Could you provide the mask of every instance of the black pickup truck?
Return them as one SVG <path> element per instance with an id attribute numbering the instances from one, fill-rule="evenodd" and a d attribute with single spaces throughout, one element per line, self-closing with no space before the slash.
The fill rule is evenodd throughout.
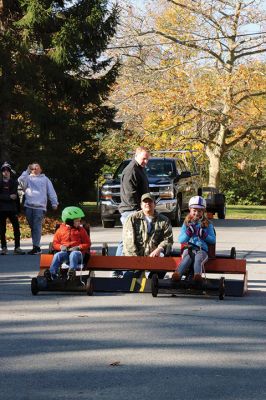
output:
<path id="1" fill-rule="evenodd" d="M 154 197 L 156 204 L 156 210 L 168 216 L 173 226 L 180 226 L 182 213 L 188 210 L 188 201 L 193 195 L 202 195 L 201 180 L 196 165 L 195 161 L 191 152 L 179 151 L 176 157 L 151 157 L 147 165 L 146 170 L 149 182 L 150 192 Z M 127 159 L 121 163 L 113 175 L 109 174 L 104 175 L 106 180 L 101 189 L 100 194 L 100 200 L 101 216 L 103 227 L 108 228 L 113 228 L 117 222 L 119 225 L 120 214 L 118 210 L 118 206 L 120 202 L 120 178 L 123 170 L 131 160 Z M 186 162 L 187 158 L 182 157 L 187 153 L 189 154 L 190 162 Z"/>

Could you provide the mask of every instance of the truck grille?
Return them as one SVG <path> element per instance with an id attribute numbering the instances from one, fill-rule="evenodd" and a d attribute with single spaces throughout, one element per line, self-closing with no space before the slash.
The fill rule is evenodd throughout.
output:
<path id="1" fill-rule="evenodd" d="M 113 202 L 114 202 L 118 205 L 119 205 L 121 201 L 120 194 L 120 188 L 112 188 L 112 198 Z M 156 201 L 159 197 L 160 188 L 162 188 L 159 186 L 155 186 L 151 188 L 150 192 Z"/>

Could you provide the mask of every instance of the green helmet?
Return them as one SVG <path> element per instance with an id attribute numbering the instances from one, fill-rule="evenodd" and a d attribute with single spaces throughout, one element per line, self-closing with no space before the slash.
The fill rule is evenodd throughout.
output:
<path id="1" fill-rule="evenodd" d="M 81 218 L 85 217 L 85 216 L 84 212 L 80 208 L 73 206 L 68 206 L 70 207 L 66 207 L 62 212 L 62 216 L 61 217 L 63 222 L 66 222 L 66 220 L 72 220 Z"/>

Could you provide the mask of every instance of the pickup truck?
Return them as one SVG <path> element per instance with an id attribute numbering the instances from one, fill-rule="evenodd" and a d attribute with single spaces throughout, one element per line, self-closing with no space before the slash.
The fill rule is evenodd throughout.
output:
<path id="1" fill-rule="evenodd" d="M 175 152 L 178 156 L 176 157 L 151 157 L 146 167 L 146 171 L 149 182 L 150 192 L 154 197 L 156 204 L 156 210 L 165 215 L 170 219 L 173 226 L 180 226 L 182 221 L 182 213 L 188 210 L 188 203 L 190 198 L 195 195 L 201 195 L 202 193 L 200 176 L 196 169 L 196 165 L 193 159 L 189 166 L 183 158 L 185 151 Z M 127 159 L 120 164 L 113 175 L 109 174 L 104 175 L 106 180 L 100 191 L 100 210 L 103 227 L 107 228 L 111 228 L 120 223 L 120 215 L 118 208 L 120 201 L 120 180 L 123 169 L 128 165 L 131 159 Z"/>

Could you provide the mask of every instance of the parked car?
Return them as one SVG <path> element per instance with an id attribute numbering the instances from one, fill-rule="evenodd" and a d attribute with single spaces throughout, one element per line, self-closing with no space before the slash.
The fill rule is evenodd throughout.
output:
<path id="1" fill-rule="evenodd" d="M 195 195 L 201 195 L 202 193 L 200 176 L 193 155 L 192 151 L 176 151 L 177 157 L 151 157 L 146 167 L 146 172 L 149 180 L 150 192 L 154 197 L 156 204 L 156 210 L 168 216 L 173 226 L 180 225 L 183 212 L 188 210 L 188 202 L 191 197 Z M 118 210 L 118 206 L 120 202 L 120 179 L 123 170 L 131 160 L 127 159 L 120 164 L 114 174 L 105 174 L 106 180 L 100 191 L 100 204 L 101 216 L 103 227 L 108 228 L 113 227 L 120 222 L 120 214 Z M 172 153 L 167 151 L 164 153 Z"/>

